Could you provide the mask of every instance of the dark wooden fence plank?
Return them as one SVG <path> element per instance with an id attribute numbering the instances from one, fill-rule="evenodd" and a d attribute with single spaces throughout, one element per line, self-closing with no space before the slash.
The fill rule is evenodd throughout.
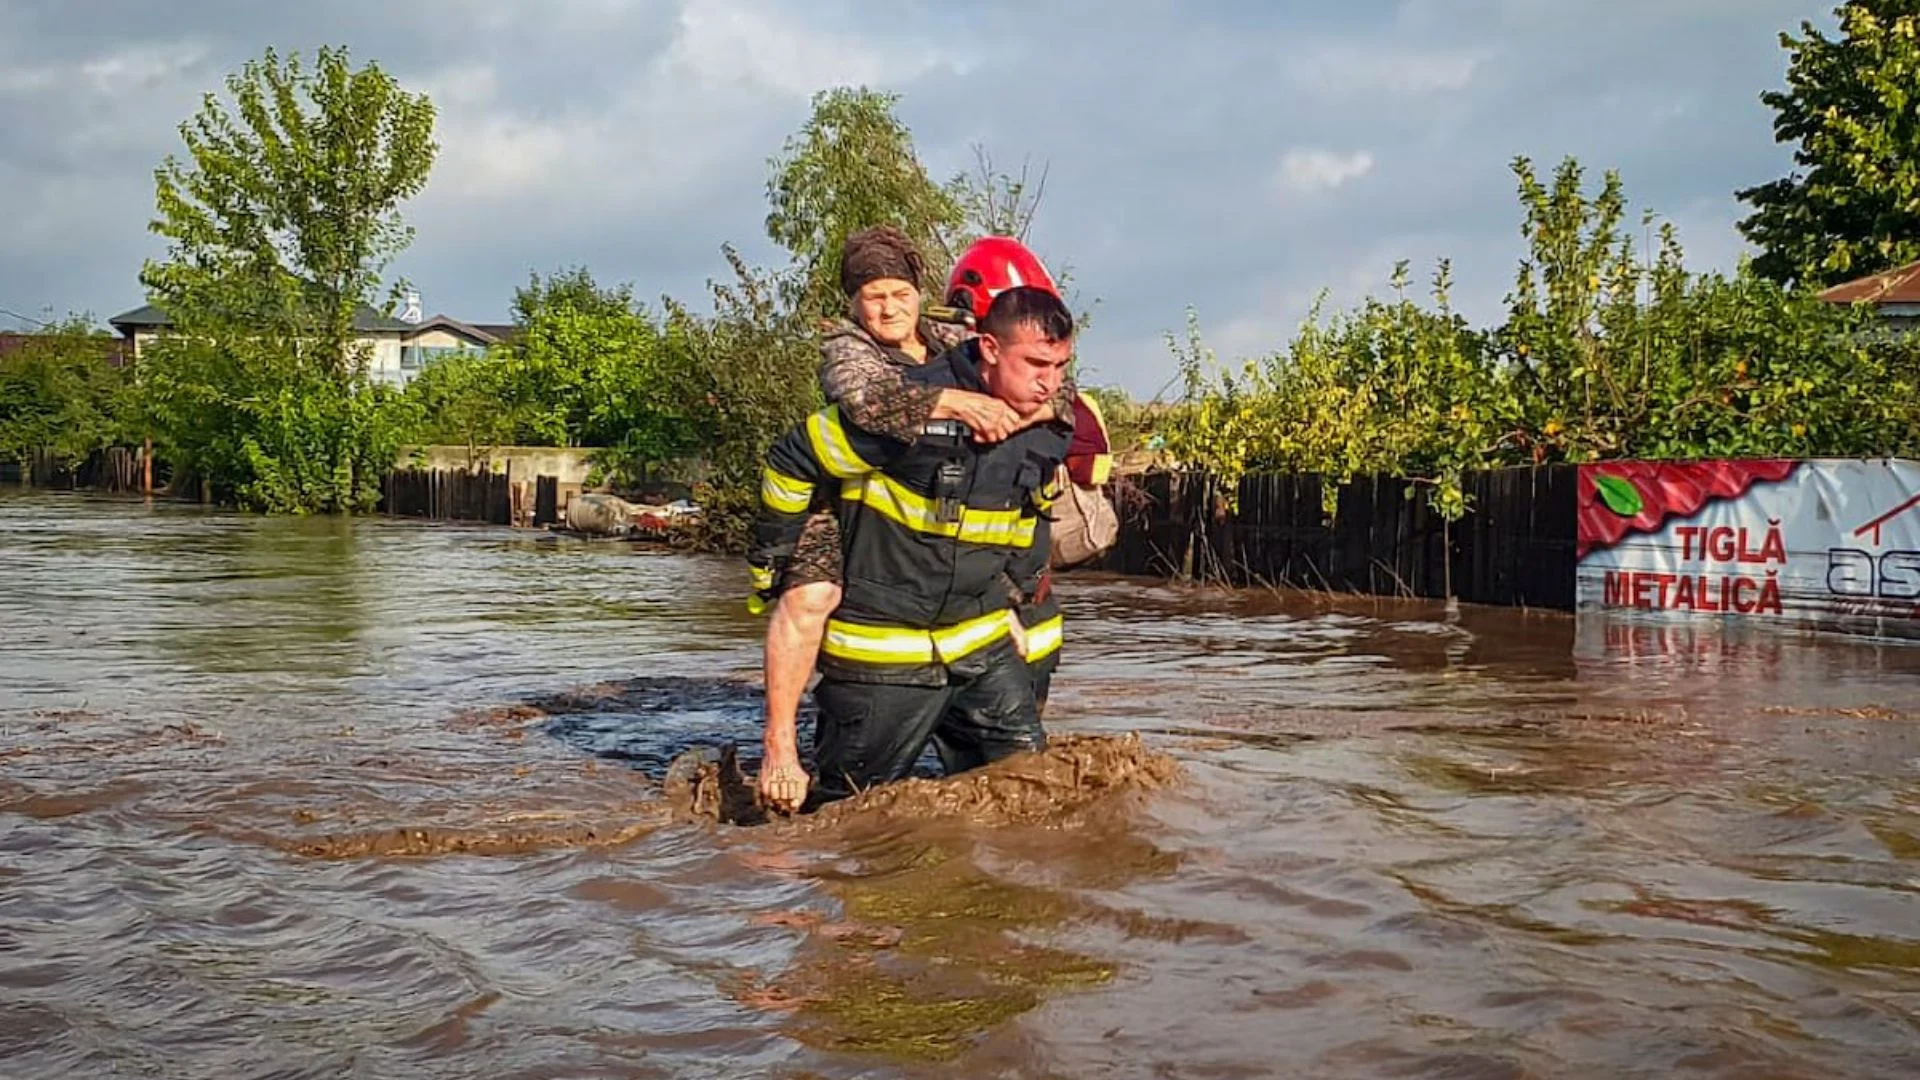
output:
<path id="1" fill-rule="evenodd" d="M 1462 478 L 1470 509 L 1462 519 L 1448 524 L 1429 506 L 1430 489 L 1392 476 L 1362 476 L 1338 489 L 1331 521 L 1322 509 L 1323 479 L 1305 475 L 1252 475 L 1238 481 L 1233 510 L 1224 509 L 1225 488 L 1204 474 L 1153 473 L 1126 479 L 1116 497 L 1121 523 L 1120 539 L 1100 565 L 1120 573 L 1174 578 L 1188 568 L 1197 576 L 1236 585 L 1261 585 L 1439 598 L 1451 593 L 1464 602 L 1572 610 L 1575 584 L 1575 466 L 1553 466 L 1468 473 Z M 550 513 L 543 502 L 535 511 L 537 519 Z"/>

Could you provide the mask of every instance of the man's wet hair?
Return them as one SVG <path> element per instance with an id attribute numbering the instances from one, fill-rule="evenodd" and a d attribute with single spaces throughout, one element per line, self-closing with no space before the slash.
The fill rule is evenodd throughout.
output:
<path id="1" fill-rule="evenodd" d="M 1052 292 L 1036 286 L 1017 286 L 999 293 L 992 301 L 977 327 L 981 333 L 988 334 L 1003 342 L 1010 340 L 1017 327 L 1026 325 L 1048 343 L 1070 340 L 1075 332 L 1074 318 L 1064 302 Z"/>

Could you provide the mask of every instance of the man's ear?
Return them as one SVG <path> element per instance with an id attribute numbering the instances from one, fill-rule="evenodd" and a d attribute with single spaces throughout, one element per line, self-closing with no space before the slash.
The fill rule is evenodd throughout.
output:
<path id="1" fill-rule="evenodd" d="M 983 332 L 978 335 L 980 351 L 983 362 L 989 365 L 996 366 L 1000 358 L 1000 344 L 992 334 Z"/>

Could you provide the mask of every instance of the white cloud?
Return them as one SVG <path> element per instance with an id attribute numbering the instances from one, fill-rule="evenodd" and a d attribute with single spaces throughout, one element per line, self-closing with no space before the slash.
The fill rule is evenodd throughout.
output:
<path id="1" fill-rule="evenodd" d="M 24 96 L 44 91 L 60 85 L 60 69 L 50 66 L 30 66 L 23 63 L 8 63 L 0 67 L 0 97 L 15 95 Z"/>
<path id="2" fill-rule="evenodd" d="M 1290 77 L 1302 89 L 1323 96 L 1343 96 L 1382 93 L 1406 97 L 1467 89 L 1491 54 L 1486 50 L 1423 48 L 1391 43 L 1327 42 L 1311 47 L 1290 65 Z"/>
<path id="3" fill-rule="evenodd" d="M 664 63 L 667 68 L 709 86 L 735 84 L 802 99 L 831 84 L 872 84 L 909 81 L 940 63 L 940 52 L 919 42 L 906 49 L 885 50 L 879 41 L 808 27 L 791 16 L 746 0 L 685 0 L 679 17 L 680 32 Z"/>
<path id="4" fill-rule="evenodd" d="M 54 94 L 119 100 L 165 87 L 201 65 L 210 53 L 205 43 L 193 39 L 165 42 L 139 43 L 108 50 L 86 58 L 53 63 L 28 63 L 23 57 L 0 52 L 0 96 Z"/>
<path id="5" fill-rule="evenodd" d="M 884 85 L 914 78 L 939 65 L 962 59 L 922 42 L 907 50 L 890 49 L 875 39 L 802 26 L 756 0 L 685 0 L 666 49 L 641 62 L 608 93 L 589 100 L 576 98 L 560 110 L 529 111 L 501 98 L 500 82 L 490 70 L 450 69 L 424 80 L 440 111 L 437 138 L 443 147 L 427 200 L 549 200 L 546 210 L 572 209 L 584 220 L 595 208 L 652 206 L 658 210 L 703 187 L 715 169 L 765 159 L 765 121 L 784 110 L 802 116 L 804 103 L 815 91 L 836 84 Z"/>
<path id="6" fill-rule="evenodd" d="M 1296 148 L 1285 152 L 1276 170 L 1275 181 L 1282 189 L 1296 193 L 1307 194 L 1338 189 L 1370 173 L 1376 164 L 1373 154 L 1367 151 L 1343 153 L 1321 149 Z"/>
<path id="7" fill-rule="evenodd" d="M 499 81 L 496 69 L 492 65 L 464 63 L 457 66 L 440 70 L 412 87 L 412 92 L 426 94 L 438 110 L 468 106 L 487 106 L 493 103 L 499 94 Z"/>
<path id="8" fill-rule="evenodd" d="M 148 90 L 164 85 L 200 65 L 210 52 L 203 42 L 187 40 L 183 41 L 133 45 L 112 51 L 80 64 L 78 70 L 92 90 L 103 95 L 119 95 Z"/>

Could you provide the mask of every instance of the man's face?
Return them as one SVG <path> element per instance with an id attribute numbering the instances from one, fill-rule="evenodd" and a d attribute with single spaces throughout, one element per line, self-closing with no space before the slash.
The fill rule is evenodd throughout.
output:
<path id="1" fill-rule="evenodd" d="M 1017 325 L 1005 341 L 990 334 L 980 335 L 981 354 L 985 364 L 983 375 L 992 393 L 1024 417 L 1035 413 L 1057 393 L 1064 379 L 1066 367 L 1072 356 L 1072 340 L 1046 341 L 1029 322 Z"/>
<path id="2" fill-rule="evenodd" d="M 883 278 L 871 281 L 861 287 L 855 297 L 856 314 L 863 327 L 884 346 L 897 347 L 911 340 L 916 332 L 921 306 L 921 295 L 914 283 L 894 278 Z"/>

